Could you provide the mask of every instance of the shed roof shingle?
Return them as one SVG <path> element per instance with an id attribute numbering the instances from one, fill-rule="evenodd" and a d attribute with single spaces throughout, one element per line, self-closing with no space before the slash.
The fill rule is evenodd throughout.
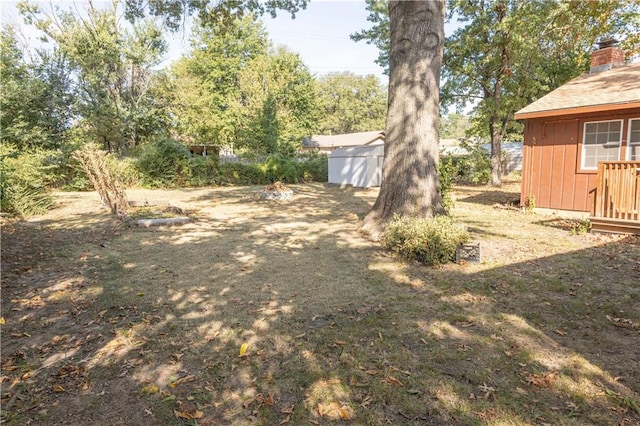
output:
<path id="1" fill-rule="evenodd" d="M 640 107 L 640 63 L 636 63 L 593 74 L 583 74 L 566 83 L 520 110 L 515 115 L 515 119 L 524 119 L 545 116 L 554 116 L 586 112 L 597 110 L 616 110 L 631 107 Z"/>

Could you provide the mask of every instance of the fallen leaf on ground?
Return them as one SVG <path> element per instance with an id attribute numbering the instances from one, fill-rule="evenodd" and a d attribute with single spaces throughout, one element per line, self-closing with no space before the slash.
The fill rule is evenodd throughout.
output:
<path id="1" fill-rule="evenodd" d="M 203 412 L 198 410 L 194 410 L 193 412 L 183 411 L 173 410 L 174 414 L 177 418 L 190 419 L 198 419 L 204 417 L 204 413 Z"/>
<path id="2" fill-rule="evenodd" d="M 182 383 L 185 383 L 197 380 L 195 375 L 189 375 L 181 378 L 180 378 L 174 382 L 177 386 L 178 385 Z"/>
<path id="3" fill-rule="evenodd" d="M 384 381 L 398 387 L 403 387 L 404 385 L 401 381 L 394 377 L 389 375 L 390 376 L 386 376 L 383 380 Z"/>
<path id="4" fill-rule="evenodd" d="M 528 384 L 535 386 L 551 388 L 554 384 L 558 377 L 558 372 L 552 372 L 545 374 L 535 374 L 525 373 L 524 375 L 526 379 Z"/>
<path id="5" fill-rule="evenodd" d="M 247 356 L 247 352 L 246 354 L 248 348 L 248 344 L 247 343 L 243 343 L 240 348 L 239 352 L 239 356 L 242 357 Z"/>
<path id="6" fill-rule="evenodd" d="M 489 386 L 484 383 L 483 384 L 479 386 L 480 391 L 484 393 L 483 397 L 485 398 L 483 399 L 488 399 L 494 395 L 496 390 L 494 387 Z"/>
<path id="7" fill-rule="evenodd" d="M 343 405 L 344 406 L 339 407 L 338 411 L 341 419 L 344 420 L 350 420 L 352 416 L 351 411 L 347 406 Z"/>
<path id="8" fill-rule="evenodd" d="M 154 385 L 147 385 L 143 387 L 142 391 L 146 394 L 154 394 L 159 392 L 159 390 L 158 386 Z"/>

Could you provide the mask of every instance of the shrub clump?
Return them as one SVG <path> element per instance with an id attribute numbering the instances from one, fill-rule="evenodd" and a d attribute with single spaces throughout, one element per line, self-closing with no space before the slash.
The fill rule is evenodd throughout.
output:
<path id="1" fill-rule="evenodd" d="M 151 187 L 160 187 L 181 186 L 186 184 L 191 179 L 191 171 L 190 164 L 191 154 L 187 148 L 179 142 L 169 139 L 161 139 L 156 142 L 145 145 L 138 160 L 137 165 L 139 171 L 142 177 L 143 183 Z"/>
<path id="2" fill-rule="evenodd" d="M 433 266 L 455 261 L 457 246 L 469 241 L 470 237 L 465 228 L 456 224 L 449 216 L 440 216 L 430 219 L 425 219 L 414 217 L 403 217 L 395 216 L 388 224 L 381 238 L 382 245 L 409 260 L 416 260 L 428 266 Z"/>
<path id="3" fill-rule="evenodd" d="M 450 155 L 445 155 L 441 157 L 440 165 L 441 169 L 440 174 L 442 179 L 444 173 L 446 181 L 453 183 L 476 185 L 484 185 L 488 183 L 491 177 L 491 164 L 490 153 L 479 144 L 474 144 L 464 141 L 459 145 L 469 153 L 466 155 L 457 157 Z"/>
<path id="4" fill-rule="evenodd" d="M 21 217 L 42 214 L 55 205 L 46 187 L 56 178 L 51 172 L 56 167 L 51 165 L 49 159 L 56 154 L 50 151 L 36 149 L 31 152 L 20 152 L 14 147 L 8 144 L 0 147 L 0 205 L 3 212 L 10 213 Z"/>

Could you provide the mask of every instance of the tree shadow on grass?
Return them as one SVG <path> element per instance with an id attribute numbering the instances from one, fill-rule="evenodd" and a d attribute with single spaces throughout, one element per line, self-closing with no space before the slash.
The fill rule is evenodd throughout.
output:
<path id="1" fill-rule="evenodd" d="M 516 208 L 520 206 L 520 194 L 512 191 L 493 190 L 489 191 L 483 190 L 474 195 L 467 196 L 459 199 L 460 201 L 490 206 L 493 205 L 502 205 Z"/>
<path id="2" fill-rule="evenodd" d="M 185 200 L 209 219 L 179 227 L 115 230 L 109 219 L 93 222 L 90 214 L 54 222 L 40 221 L 37 228 L 20 225 L 3 235 L 3 316 L 7 321 L 2 330 L 3 415 L 9 423 L 209 424 L 301 424 L 354 421 L 359 424 L 480 424 L 494 422 L 604 424 L 638 421 L 632 407 L 640 388 L 639 368 L 628 365 L 636 349 L 640 276 L 637 239 L 621 239 L 587 248 L 500 266 L 472 265 L 432 269 L 400 262 L 369 243 L 358 232 L 357 212 L 370 201 L 354 191 L 312 186 L 301 187 L 295 203 L 263 203 L 244 197 L 245 189 L 193 194 Z M 24 259 L 39 254 L 29 270 Z"/>

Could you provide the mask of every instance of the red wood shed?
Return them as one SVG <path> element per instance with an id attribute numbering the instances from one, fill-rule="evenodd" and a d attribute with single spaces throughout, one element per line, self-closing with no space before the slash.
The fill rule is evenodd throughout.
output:
<path id="1" fill-rule="evenodd" d="M 615 45 L 602 47 L 593 53 L 590 72 L 577 77 L 517 112 L 514 118 L 525 121 L 521 204 L 543 208 L 595 213 L 598 196 L 609 196 L 601 203 L 618 204 L 623 197 L 627 214 L 615 213 L 613 219 L 636 220 L 640 233 L 640 218 L 637 213 L 640 202 L 640 112 L 640 63 L 624 64 L 624 53 Z M 599 183 L 611 185 L 614 181 L 599 175 L 599 169 L 614 167 L 620 162 L 629 175 L 617 184 L 624 194 L 612 196 L 611 188 L 598 188 Z"/>

